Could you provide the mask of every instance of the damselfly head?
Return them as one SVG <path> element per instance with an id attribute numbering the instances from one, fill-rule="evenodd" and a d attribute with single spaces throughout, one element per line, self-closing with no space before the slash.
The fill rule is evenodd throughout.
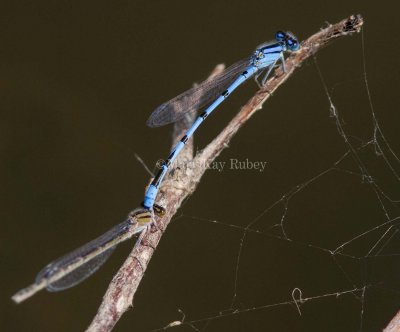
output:
<path id="1" fill-rule="evenodd" d="M 288 49 L 293 52 L 299 50 L 300 46 L 300 44 L 297 38 L 293 33 L 289 32 L 287 32 L 287 36 L 286 43 Z"/>
<path id="2" fill-rule="evenodd" d="M 286 36 L 286 33 L 282 31 L 278 31 L 275 36 L 276 40 L 281 42 L 285 40 Z"/>
<path id="3" fill-rule="evenodd" d="M 164 210 L 166 209 L 161 206 L 156 204 L 154 204 L 153 207 L 153 209 L 156 215 L 160 217 L 163 217 L 164 216 L 166 211 Z"/>
<path id="4" fill-rule="evenodd" d="M 276 40 L 280 42 L 284 42 L 286 46 L 286 48 L 290 51 L 296 51 L 300 48 L 300 44 L 297 38 L 290 32 L 288 32 L 278 31 L 275 36 Z"/>

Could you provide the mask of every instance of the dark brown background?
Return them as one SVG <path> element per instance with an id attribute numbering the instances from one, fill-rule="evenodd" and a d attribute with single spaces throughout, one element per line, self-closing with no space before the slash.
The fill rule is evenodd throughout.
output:
<path id="1" fill-rule="evenodd" d="M 329 22 L 333 23 L 355 13 L 361 13 L 366 20 L 364 35 L 368 77 L 377 117 L 395 152 L 400 153 L 398 127 L 399 45 L 398 10 L 381 2 L 349 1 L 341 2 L 300 1 L 248 1 L 94 1 L 90 2 L 50 1 L 2 3 L 0 7 L 0 49 L 1 245 L 1 331 L 82 331 L 89 323 L 113 274 L 133 245 L 124 243 L 101 270 L 86 282 L 68 291 L 53 294 L 43 291 L 18 307 L 9 300 L 12 293 L 34 281 L 35 274 L 49 261 L 90 240 L 120 221 L 141 202 L 149 176 L 133 156 L 136 151 L 150 167 L 168 154 L 171 128 L 150 129 L 145 127 L 145 120 L 156 106 L 201 80 L 219 62 L 231 63 L 247 55 L 260 43 L 271 38 L 277 29 L 292 30 L 302 40 Z M 329 113 L 329 104 L 313 62 L 309 60 L 239 133 L 218 160 L 228 162 L 230 158 L 269 162 L 264 172 L 226 170 L 222 172 L 208 171 L 195 193 L 181 210 L 183 216 L 171 224 L 157 251 L 135 298 L 135 308 L 124 316 L 114 331 L 147 331 L 181 318 L 177 308 L 186 312 L 188 321 L 214 315 L 230 306 L 241 232 L 223 225 L 230 224 L 244 227 L 286 192 L 330 167 L 347 150 Z M 206 331 L 379 331 L 399 309 L 399 237 L 393 236 L 381 254 L 386 256 L 360 260 L 338 258 L 348 279 L 328 253 L 303 247 L 299 242 L 332 249 L 386 221 L 379 202 L 370 187 L 357 176 L 333 172 L 315 182 L 290 201 L 285 229 L 296 244 L 261 235 L 249 235 L 244 245 L 238 283 L 236 308 L 252 308 L 290 300 L 294 287 L 302 289 L 304 298 L 342 291 L 371 284 L 362 301 L 351 295 L 309 301 L 303 305 L 301 318 L 294 306 L 277 306 L 210 321 Z M 373 129 L 364 80 L 361 34 L 335 42 L 317 55 L 319 65 L 348 134 L 369 140 Z M 255 90 L 255 83 L 247 83 L 199 129 L 195 147 L 201 148 L 214 137 Z M 380 187 L 395 199 L 400 197 L 399 182 L 369 149 L 360 154 Z M 387 227 L 354 242 L 344 251 L 348 254 L 363 258 Z M 265 231 L 279 220 L 283 209 L 279 206 L 261 219 L 255 228 Z M 400 214 L 396 205 L 384 202 L 392 218 Z M 346 168 L 358 171 L 349 159 Z M 213 225 L 201 218 L 220 221 Z M 281 235 L 278 228 L 268 233 Z M 192 331 L 188 326 L 176 330 Z"/>

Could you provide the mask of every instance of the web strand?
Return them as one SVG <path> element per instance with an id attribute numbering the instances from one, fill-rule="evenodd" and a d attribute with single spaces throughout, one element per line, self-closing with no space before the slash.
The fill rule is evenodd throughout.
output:
<path id="1" fill-rule="evenodd" d="M 232 278 L 233 290 L 229 307 L 213 313 L 203 313 L 201 318 L 189 318 L 180 310 L 184 317 L 154 331 L 166 330 L 176 326 L 188 326 L 194 331 L 205 331 L 213 321 L 252 312 L 287 306 L 296 311 L 299 316 L 303 315 L 303 309 L 306 304 L 326 299 L 336 299 L 349 296 L 355 299 L 359 306 L 359 331 L 369 330 L 364 320 L 368 309 L 367 296 L 371 290 L 385 289 L 390 292 L 400 294 L 399 290 L 387 287 L 382 280 L 371 280 L 370 265 L 385 258 L 400 256 L 390 248 L 399 237 L 400 214 L 399 209 L 400 198 L 384 189 L 379 178 L 374 175 L 374 170 L 363 154 L 374 149 L 375 159 L 384 161 L 385 170 L 395 181 L 398 191 L 400 179 L 399 171 L 400 159 L 385 136 L 377 118 L 373 103 L 367 75 L 367 68 L 364 31 L 361 37 L 362 77 L 372 121 L 372 131 L 368 139 L 363 139 L 353 134 L 345 124 L 344 117 L 335 105 L 335 99 L 330 91 L 322 70 L 314 56 L 314 64 L 328 103 L 327 107 L 337 132 L 345 147 L 343 153 L 327 168 L 319 171 L 309 178 L 295 185 L 243 226 L 219 220 L 181 214 L 180 219 L 200 221 L 205 227 L 217 225 L 240 234 L 237 245 L 237 250 L 233 252 L 235 259 Z M 240 284 L 247 282 L 241 278 L 241 271 L 250 237 L 254 241 L 267 241 L 274 240 L 294 248 L 304 248 L 312 252 L 319 253 L 331 259 L 335 268 L 348 287 L 334 291 L 330 290 L 321 294 L 310 294 L 299 287 L 293 288 L 291 293 L 286 294 L 287 300 L 273 303 L 253 306 L 240 306 Z M 338 239 L 338 245 L 329 247 L 299 238 L 286 227 L 291 221 L 292 201 L 304 194 L 307 190 L 312 191 L 315 184 L 332 175 L 345 175 L 363 185 L 364 190 L 375 197 L 374 203 L 381 215 L 382 220 L 377 220 L 373 226 L 360 224 L 358 232 L 346 238 Z M 278 207 L 282 210 L 278 222 L 272 222 L 268 218 L 272 210 Z M 348 269 L 349 263 L 352 268 L 360 267 L 362 272 L 358 277 Z M 346 166 L 350 162 L 354 169 Z M 354 250 L 359 245 L 362 250 Z"/>

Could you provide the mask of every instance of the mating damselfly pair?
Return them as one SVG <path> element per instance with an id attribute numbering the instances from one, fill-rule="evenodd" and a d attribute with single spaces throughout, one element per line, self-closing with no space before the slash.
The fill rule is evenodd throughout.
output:
<path id="1" fill-rule="evenodd" d="M 127 219 L 99 237 L 47 265 L 37 276 L 34 284 L 20 291 L 13 296 L 14 302 L 21 302 L 41 289 L 46 288 L 50 291 L 60 291 L 74 286 L 87 278 L 97 270 L 108 258 L 119 243 L 137 235 L 139 244 L 144 231 L 154 222 L 154 215 L 162 216 L 166 210 L 154 203 L 161 184 L 170 167 L 187 142 L 205 119 L 240 85 L 253 76 L 259 85 L 264 85 L 274 68 L 280 60 L 284 70 L 284 53 L 297 51 L 300 45 L 296 37 L 289 32 L 277 31 L 274 41 L 260 44 L 250 56 L 237 62 L 218 75 L 199 84 L 156 108 L 146 123 L 151 127 L 156 127 L 175 122 L 181 119 L 188 113 L 204 109 L 176 146 L 172 150 L 147 190 L 141 207 L 134 210 L 128 215 Z"/>

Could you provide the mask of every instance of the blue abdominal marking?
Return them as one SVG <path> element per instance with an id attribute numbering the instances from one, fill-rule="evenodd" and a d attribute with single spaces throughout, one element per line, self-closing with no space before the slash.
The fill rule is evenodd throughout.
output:
<path id="1" fill-rule="evenodd" d="M 212 79 L 206 80 L 194 88 L 190 89 L 156 108 L 147 121 L 147 125 L 151 127 L 156 127 L 175 122 L 183 118 L 186 114 L 203 108 L 209 105 L 204 111 L 195 121 L 182 138 L 172 150 L 170 154 L 163 164 L 147 190 L 144 198 L 143 207 L 147 209 L 152 210 L 160 186 L 171 165 L 202 122 L 238 87 L 248 79 L 254 75 L 257 83 L 261 86 L 265 84 L 272 70 L 280 59 L 284 69 L 284 52 L 289 51 L 293 52 L 299 49 L 300 45 L 296 37 L 287 32 L 277 31 L 274 41 L 259 45 L 251 56 L 232 65 L 223 72 Z M 259 84 L 258 78 L 264 71 L 266 73 Z"/>

